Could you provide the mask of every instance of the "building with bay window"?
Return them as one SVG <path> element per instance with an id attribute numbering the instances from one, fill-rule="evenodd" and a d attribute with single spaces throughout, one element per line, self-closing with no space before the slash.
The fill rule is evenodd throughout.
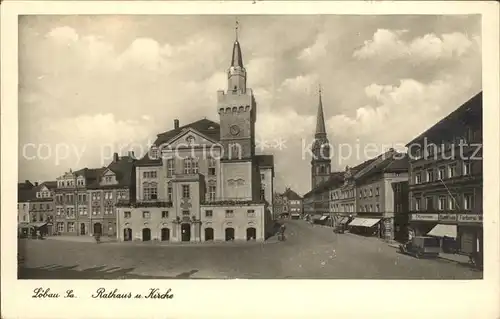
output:
<path id="1" fill-rule="evenodd" d="M 482 218 L 483 214 L 482 199 L 483 194 L 482 141 L 482 93 L 479 93 L 466 102 L 453 112 L 406 145 L 408 146 L 410 157 L 409 200 L 410 207 L 409 218 L 412 235 L 428 235 L 443 238 L 443 249 L 457 250 L 466 253 L 478 252 L 482 254 L 483 241 Z"/>
<path id="2" fill-rule="evenodd" d="M 246 71 L 243 65 L 240 43 L 236 40 L 233 45 L 232 58 L 227 75 L 227 90 L 217 92 L 219 122 L 203 119 L 181 126 L 176 118 L 172 130 L 158 134 L 156 140 L 147 154 L 136 163 L 136 195 L 133 202 L 120 204 L 117 213 L 118 238 L 123 241 L 136 240 L 147 241 L 200 242 L 216 240 L 224 241 L 241 240 L 264 240 L 271 229 L 274 181 L 274 161 L 272 155 L 259 155 L 255 153 L 255 125 L 257 118 L 257 104 L 251 89 L 246 86 Z"/>

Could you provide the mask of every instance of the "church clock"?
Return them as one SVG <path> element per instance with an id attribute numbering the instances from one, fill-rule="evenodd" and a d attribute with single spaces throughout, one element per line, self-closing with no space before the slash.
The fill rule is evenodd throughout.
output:
<path id="1" fill-rule="evenodd" d="M 238 125 L 234 125 L 230 126 L 230 131 L 231 135 L 236 136 L 240 133 L 240 129 Z"/>

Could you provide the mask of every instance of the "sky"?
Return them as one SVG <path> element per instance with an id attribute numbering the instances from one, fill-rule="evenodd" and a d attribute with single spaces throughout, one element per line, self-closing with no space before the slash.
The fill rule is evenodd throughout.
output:
<path id="1" fill-rule="evenodd" d="M 216 90 L 227 89 L 227 75 L 235 33 L 235 20 L 239 22 L 239 40 L 247 73 L 247 86 L 253 89 L 257 103 L 257 153 L 273 154 L 275 159 L 275 191 L 283 191 L 287 185 L 302 195 L 311 189 L 310 156 L 307 150 L 313 139 L 318 103 L 318 89 L 321 84 L 328 139 L 333 146 L 332 171 L 343 170 L 378 155 L 391 146 L 404 151 L 404 145 L 458 107 L 481 90 L 481 27 L 479 15 L 430 16 L 414 15 L 360 16 L 335 15 L 287 16 L 125 16 L 113 15 L 91 16 L 21 16 L 19 23 L 19 180 L 45 181 L 55 179 L 70 169 L 107 166 L 114 151 L 124 155 L 130 150 L 143 155 L 158 133 L 173 129 L 173 119 L 178 119 L 182 125 L 204 118 L 218 122 Z"/>

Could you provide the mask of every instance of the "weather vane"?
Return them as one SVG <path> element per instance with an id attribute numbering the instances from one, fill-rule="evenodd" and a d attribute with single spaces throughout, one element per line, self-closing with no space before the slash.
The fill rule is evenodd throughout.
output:
<path id="1" fill-rule="evenodd" d="M 236 19 L 235 26 L 235 30 L 236 40 L 238 40 L 238 33 L 239 23 L 237 17 Z"/>

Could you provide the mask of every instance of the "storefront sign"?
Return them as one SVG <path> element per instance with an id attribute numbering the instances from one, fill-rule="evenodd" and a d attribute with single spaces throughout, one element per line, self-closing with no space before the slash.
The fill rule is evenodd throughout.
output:
<path id="1" fill-rule="evenodd" d="M 439 217 L 438 214 L 411 214 L 411 216 L 410 216 L 412 221 L 438 221 Z"/>
<path id="2" fill-rule="evenodd" d="M 462 214 L 458 215 L 458 222 L 467 223 L 481 223 L 482 221 L 482 215 L 468 214 Z"/>
<path id="3" fill-rule="evenodd" d="M 457 222 L 457 215 L 455 214 L 439 214 L 439 221 L 448 222 Z"/>

